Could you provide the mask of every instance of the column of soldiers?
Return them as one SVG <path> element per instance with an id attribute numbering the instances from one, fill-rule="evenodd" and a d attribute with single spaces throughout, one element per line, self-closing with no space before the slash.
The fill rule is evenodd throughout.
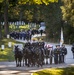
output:
<path id="1" fill-rule="evenodd" d="M 53 49 L 53 46 L 48 46 L 46 47 L 45 45 L 45 58 L 46 62 L 44 63 L 49 64 L 47 63 L 52 64 L 54 62 L 54 64 L 66 63 L 65 62 L 65 57 L 67 54 L 67 49 L 64 44 L 60 47 L 60 45 L 56 45 L 56 48 Z M 49 59 L 49 60 L 48 61 L 48 59 Z M 54 58 L 54 61 L 53 60 Z"/>
<path id="2" fill-rule="evenodd" d="M 23 40 L 21 39 L 25 40 L 26 38 L 26 40 L 31 39 L 31 36 L 30 31 L 25 31 L 17 32 L 19 31 L 14 31 L 10 33 L 10 37 L 14 39 L 18 39 Z"/>
<path id="3" fill-rule="evenodd" d="M 31 40 L 32 35 L 37 34 L 38 34 L 38 30 L 28 30 L 26 31 L 19 31 L 21 32 L 17 31 L 14 31 L 10 33 L 10 37 L 16 39 L 20 39 L 23 40 L 21 39 L 26 40 L 24 39 L 28 40 Z"/>
<path id="4" fill-rule="evenodd" d="M 67 48 L 65 48 L 65 45 L 62 45 L 60 48 L 60 45 L 56 45 L 56 48 L 54 50 L 54 63 L 56 64 L 65 63 L 65 56 L 67 53 Z"/>

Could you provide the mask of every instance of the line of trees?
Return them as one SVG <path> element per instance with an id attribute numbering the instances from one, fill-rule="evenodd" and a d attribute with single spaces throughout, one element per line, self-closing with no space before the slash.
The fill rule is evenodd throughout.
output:
<path id="1" fill-rule="evenodd" d="M 11 19 L 9 17 L 14 17 L 12 16 L 13 15 L 13 11 L 15 11 L 15 13 L 14 14 L 16 14 L 15 16 L 18 16 L 19 15 L 21 17 L 19 18 L 21 20 L 22 18 L 23 5 L 24 5 L 24 10 L 26 7 L 25 5 L 29 6 L 28 5 L 30 6 L 30 5 L 34 5 L 34 4 L 41 4 L 43 3 L 46 4 L 46 5 L 49 4 L 50 2 L 56 2 L 57 0 L 48 0 L 46 1 L 46 0 L 31 0 L 29 1 L 29 0 L 0 0 L 0 8 L 1 8 L 1 13 L 0 14 L 3 13 L 4 21 L 5 22 L 5 25 L 4 25 L 4 33 L 5 33 L 5 37 L 9 33 L 9 25 L 8 25 L 8 19 Z M 31 11 L 28 11 L 29 13 L 26 12 L 27 15 L 32 12 Z M 31 14 L 29 18 L 33 16 Z M 17 10 L 17 8 L 19 9 Z M 14 10 L 15 7 L 15 10 Z M 9 13 L 10 13 L 10 16 Z M 12 12 L 10 13 L 10 12 Z M 11 10 L 12 9 L 12 10 Z M 16 10 L 17 10 L 17 11 Z M 12 13 L 12 14 L 11 14 Z"/>
<path id="2" fill-rule="evenodd" d="M 4 29 L 5 37 L 8 33 L 9 35 L 9 26 L 8 22 L 11 21 L 18 21 L 16 20 L 20 21 L 31 22 L 40 23 L 41 21 L 45 21 L 46 25 L 46 29 L 47 39 L 48 37 L 49 41 L 53 41 L 58 42 L 60 39 L 60 30 L 62 25 L 63 25 L 64 31 L 64 38 L 66 43 L 73 43 L 74 41 L 74 37 L 73 39 L 74 35 L 74 0 L 0 0 L 0 16 L 1 14 L 0 20 L 0 24 L 2 20 L 3 21 L 5 22 Z M 0 39 L 2 35 L 1 34 L 1 23 L 0 26 Z"/>

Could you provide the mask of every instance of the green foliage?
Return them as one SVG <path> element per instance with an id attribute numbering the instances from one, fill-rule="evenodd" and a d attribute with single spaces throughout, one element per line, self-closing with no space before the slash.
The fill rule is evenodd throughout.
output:
<path id="1" fill-rule="evenodd" d="M 10 17 L 10 18 L 14 18 L 14 16 L 19 16 L 17 17 L 19 21 L 20 20 L 20 21 L 22 20 L 22 17 L 23 15 L 22 14 L 23 11 L 22 11 L 22 8 L 21 9 L 19 8 L 18 13 L 15 8 L 15 13 L 16 15 L 14 15 L 14 13 L 12 11 L 10 11 L 11 10 L 11 7 L 15 7 L 15 6 L 17 7 L 17 6 L 21 7 L 22 5 L 24 5 L 24 4 L 28 4 L 28 5 L 37 4 L 37 5 L 40 5 L 40 4 L 45 4 L 45 5 L 48 5 L 49 3 L 54 3 L 54 2 L 57 2 L 58 0 L 3 0 L 3 1 L 1 0 L 1 1 L 3 4 L 2 3 L 3 7 L 2 8 L 3 8 L 3 13 L 4 13 L 4 20 L 5 20 L 4 31 L 5 32 L 5 37 L 9 33 L 9 25 L 8 25 L 8 19 Z M 33 12 L 30 11 L 29 10 L 25 13 L 27 16 L 26 16 L 26 20 L 28 20 L 29 22 L 34 21 L 32 19 L 36 19 L 33 17 L 33 14 L 32 14 Z M 13 16 L 9 14 L 8 14 L 9 12 L 13 13 Z M 10 15 L 9 17 L 8 15 Z M 16 6 L 16 5 L 18 5 Z M 10 9 L 9 9 L 10 8 Z M 16 18 L 15 19 L 16 19 Z"/>
<path id="2" fill-rule="evenodd" d="M 8 3 L 9 1 L 9 6 L 12 7 L 13 7 L 17 5 L 18 0 L 9 0 Z"/>
<path id="3" fill-rule="evenodd" d="M 63 20 L 68 21 L 66 22 L 70 23 L 70 25 L 74 27 L 74 0 L 62 0 L 64 4 L 65 5 L 61 6 L 63 16 Z"/>
<path id="4" fill-rule="evenodd" d="M 74 30 L 72 27 L 68 26 L 70 25 L 73 26 L 74 26 L 74 0 L 9 0 L 10 1 L 6 4 L 8 4 L 8 18 L 9 18 L 8 20 L 12 22 L 15 21 L 25 21 L 26 23 L 30 22 L 34 22 L 39 24 L 41 21 L 45 21 L 46 25 L 46 31 L 47 39 L 48 37 L 49 41 L 54 42 L 59 42 L 60 38 L 60 30 L 62 23 L 61 25 L 62 15 L 63 13 L 63 20 L 67 21 L 67 25 L 68 23 L 69 25 L 65 26 L 64 24 L 64 35 L 65 43 L 70 43 L 68 42 L 73 43 L 74 41 L 74 37 L 73 39 L 74 35 L 73 37 L 74 33 L 73 29 Z M 12 29 L 10 26 L 10 31 L 15 30 L 21 30 L 28 29 L 26 26 L 25 28 L 21 26 L 22 27 L 17 26 L 19 27 L 16 26 L 12 26 Z M 2 13 L 1 15 L 3 14 L 4 16 L 4 10 L 3 8 L 4 4 L 0 3 L 1 8 L 0 8 Z M 8 0 L 0 0 L 0 2 L 4 1 L 8 1 Z M 4 21 L 3 17 L 4 18 L 3 16 L 2 16 L 2 21 Z M 4 35 L 5 31 L 4 32 L 2 35 Z M 61 14 L 61 10 L 62 8 L 62 12 Z"/>
<path id="5" fill-rule="evenodd" d="M 4 0 L 0 0 L 0 3 L 4 2 L 2 1 Z"/>
<path id="6" fill-rule="evenodd" d="M 21 43 L 21 42 L 17 42 L 11 39 L 10 39 L 2 38 L 4 39 L 0 39 L 0 46 L 3 45 L 5 46 L 5 49 L 3 51 L 0 47 L 0 61 L 13 61 L 14 59 L 13 46 L 14 44 Z M 8 47 L 8 42 L 11 42 L 12 46 L 13 47 Z M 22 43 L 22 44 L 23 44 L 24 43 Z"/>
<path id="7" fill-rule="evenodd" d="M 47 38 L 49 38 L 49 41 L 54 42 L 59 42 L 60 38 L 60 34 L 61 22 L 62 18 L 61 14 L 62 16 L 60 6 L 61 6 L 61 2 L 60 1 L 57 3 L 50 4 L 46 6 L 42 6 L 44 7 L 42 9 L 44 10 L 42 10 L 44 15 L 44 20 L 46 23 L 46 30 Z M 52 8 L 52 9 L 51 10 L 51 8 Z M 55 9 L 56 9 L 56 10 L 55 11 Z"/>
<path id="8" fill-rule="evenodd" d="M 56 68 L 48 69 L 44 69 L 44 70 L 33 73 L 33 75 L 74 75 L 74 67 L 68 67 L 66 68 Z"/>
<path id="9" fill-rule="evenodd" d="M 53 3 L 54 2 L 58 2 L 58 0 L 19 0 L 18 3 L 21 4 L 27 4 L 25 3 L 34 4 L 40 4 L 38 5 L 45 3 L 43 4 L 48 5 L 51 1 Z"/>
<path id="10" fill-rule="evenodd" d="M 64 25 L 64 39 L 65 43 L 69 43 L 70 44 L 74 43 L 74 37 L 73 39 L 74 35 L 74 27 L 71 27 L 73 26 L 66 24 L 68 25 Z"/>

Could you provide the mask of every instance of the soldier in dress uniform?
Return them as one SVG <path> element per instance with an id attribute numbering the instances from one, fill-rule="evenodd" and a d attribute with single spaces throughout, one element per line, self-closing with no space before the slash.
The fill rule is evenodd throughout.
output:
<path id="1" fill-rule="evenodd" d="M 60 46 L 59 51 L 58 58 L 58 62 L 59 64 L 62 63 L 62 51 Z"/>
<path id="2" fill-rule="evenodd" d="M 56 48 L 54 50 L 54 63 L 57 64 L 59 63 L 59 53 L 60 45 L 56 45 Z"/>
<path id="3" fill-rule="evenodd" d="M 22 41 L 22 30 L 19 34 L 19 37 Z"/>
<path id="4" fill-rule="evenodd" d="M 53 54 L 53 46 L 51 44 L 49 48 L 50 48 L 50 64 L 52 64 Z"/>
<path id="5" fill-rule="evenodd" d="M 65 62 L 64 59 L 65 61 L 65 56 L 67 53 L 67 49 L 64 44 L 63 44 L 61 48 L 62 56 L 61 60 L 63 64 Z"/>
<path id="6" fill-rule="evenodd" d="M 74 58 L 74 43 L 71 48 L 71 49 L 73 56 L 73 60 Z"/>
<path id="7" fill-rule="evenodd" d="M 45 44 L 45 64 L 48 64 L 49 63 L 50 51 L 50 44 Z"/>

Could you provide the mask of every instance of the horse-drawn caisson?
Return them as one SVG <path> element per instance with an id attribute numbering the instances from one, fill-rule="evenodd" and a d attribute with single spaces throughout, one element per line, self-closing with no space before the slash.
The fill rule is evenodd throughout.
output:
<path id="1" fill-rule="evenodd" d="M 42 67 L 45 63 L 45 59 L 48 60 L 48 58 L 52 57 L 50 56 L 51 54 L 50 55 L 51 51 L 51 47 L 53 50 L 53 46 L 50 47 L 46 46 L 44 42 L 35 42 L 29 43 L 31 42 L 26 42 L 24 46 L 23 45 L 19 45 L 19 44 L 14 45 L 14 55 L 16 62 L 16 66 L 18 66 L 16 67 L 21 66 L 22 63 L 21 63 L 23 60 L 23 67 L 24 65 L 29 67 L 32 66 L 39 66 L 37 67 L 41 66 Z M 50 61 L 52 62 L 51 59 Z"/>

